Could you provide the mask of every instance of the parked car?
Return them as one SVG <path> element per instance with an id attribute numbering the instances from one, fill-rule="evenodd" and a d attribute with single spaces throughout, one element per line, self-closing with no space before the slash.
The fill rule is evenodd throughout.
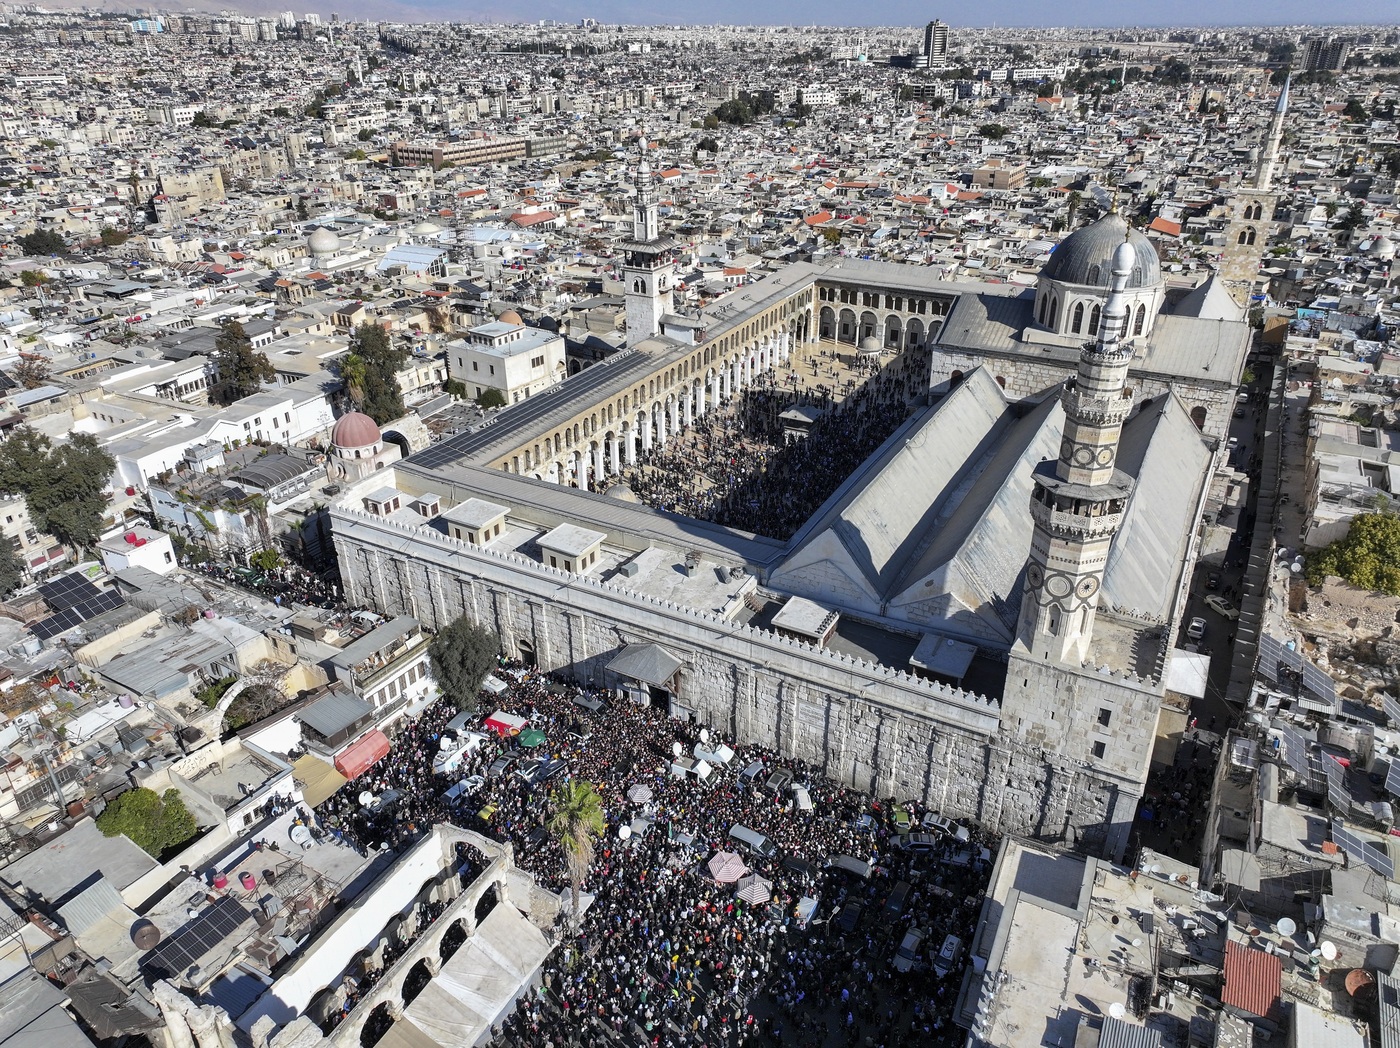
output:
<path id="1" fill-rule="evenodd" d="M 923 853 L 932 851 L 938 848 L 940 842 L 938 837 L 931 833 L 923 832 L 913 832 L 900 836 L 895 842 L 898 847 L 914 853 Z"/>
<path id="2" fill-rule="evenodd" d="M 751 763 L 740 773 L 738 777 L 741 784 L 750 784 L 766 771 L 766 764 L 761 760 L 756 760 Z"/>
<path id="3" fill-rule="evenodd" d="M 852 901 L 843 906 L 835 922 L 836 926 L 844 933 L 848 934 L 854 931 L 859 924 L 863 914 L 864 906 L 860 901 Z"/>
<path id="4" fill-rule="evenodd" d="M 1231 621 L 1239 618 L 1239 610 L 1218 594 L 1209 594 L 1205 599 L 1205 604 L 1214 611 Z"/>
<path id="5" fill-rule="evenodd" d="M 501 754 L 489 767 L 487 773 L 488 777 L 495 777 L 504 774 L 517 760 L 517 755 L 513 754 Z"/>
<path id="6" fill-rule="evenodd" d="M 1206 582 L 1206 588 L 1213 591 L 1218 589 L 1221 581 L 1221 576 L 1219 572 L 1211 572 L 1208 576 Z"/>
<path id="7" fill-rule="evenodd" d="M 775 796 L 782 794 L 793 783 L 793 772 L 780 768 L 774 770 L 768 777 L 764 785 L 765 789 Z"/>
<path id="8" fill-rule="evenodd" d="M 927 813 L 921 823 L 926 831 L 948 835 L 961 842 L 967 842 L 970 838 L 970 831 L 967 827 L 960 825 L 945 817 L 934 813 Z"/>
<path id="9" fill-rule="evenodd" d="M 919 964 L 919 956 L 925 936 L 921 929 L 914 927 L 906 933 L 892 961 L 892 965 L 897 972 L 904 973 L 908 972 Z"/>
<path id="10" fill-rule="evenodd" d="M 1204 619 L 1200 617 L 1193 617 L 1187 627 L 1187 636 L 1192 640 L 1198 641 L 1202 639 L 1206 631 L 1206 623 Z"/>
<path id="11" fill-rule="evenodd" d="M 891 821 L 895 831 L 899 834 L 904 834 L 909 832 L 913 824 L 912 816 L 904 808 L 896 808 L 891 817 Z"/>

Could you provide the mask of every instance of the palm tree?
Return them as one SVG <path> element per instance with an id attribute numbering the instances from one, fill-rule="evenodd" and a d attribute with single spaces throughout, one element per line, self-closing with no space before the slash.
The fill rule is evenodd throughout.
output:
<path id="1" fill-rule="evenodd" d="M 563 850 L 572 893 L 572 915 L 573 931 L 576 936 L 579 929 L 580 889 L 591 866 L 595 850 L 594 839 L 602 836 L 605 829 L 605 819 L 601 800 L 592 782 L 571 780 L 549 796 L 553 813 L 549 818 L 548 830 Z"/>

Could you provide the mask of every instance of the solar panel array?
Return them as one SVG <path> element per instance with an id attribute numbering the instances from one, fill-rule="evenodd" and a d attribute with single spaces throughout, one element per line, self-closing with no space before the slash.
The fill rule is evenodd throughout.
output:
<path id="1" fill-rule="evenodd" d="M 1400 727 L 1400 701 L 1387 693 L 1382 693 L 1382 703 L 1384 714 L 1392 726 Z"/>
<path id="2" fill-rule="evenodd" d="M 1325 767 L 1328 798 L 1333 807 L 1339 811 L 1345 813 L 1349 811 L 1351 806 L 1350 794 L 1346 785 L 1345 770 L 1336 760 L 1329 757 L 1325 761 Z"/>
<path id="3" fill-rule="evenodd" d="M 97 596 L 101 592 L 90 580 L 78 573 L 67 573 L 39 586 L 38 593 L 53 612 L 59 612 L 78 605 Z"/>
<path id="4" fill-rule="evenodd" d="M 1314 698 L 1329 705 L 1334 712 L 1337 708 L 1337 697 L 1334 680 L 1329 675 L 1310 662 L 1303 662 L 1302 667 L 1302 688 Z"/>
<path id="5" fill-rule="evenodd" d="M 253 914 L 237 899 L 227 896 L 219 899 L 175 934 L 154 948 L 145 960 L 145 966 L 154 972 L 159 971 L 174 979 L 182 978 L 193 968 L 198 966 L 213 952 L 223 946 Z"/>
<path id="6" fill-rule="evenodd" d="M 1259 763 L 1257 741 L 1249 738 L 1237 738 L 1233 740 L 1230 753 L 1231 763 L 1237 767 L 1245 769 L 1256 769 Z"/>
<path id="7" fill-rule="evenodd" d="M 1278 727 L 1285 763 L 1299 776 L 1306 779 L 1311 779 L 1308 740 L 1296 729 L 1287 723 L 1281 723 Z"/>
<path id="8" fill-rule="evenodd" d="M 1394 878 L 1394 864 L 1384 843 L 1370 844 L 1345 827 L 1341 819 L 1332 819 L 1331 830 L 1333 842 L 1341 849 L 1347 853 L 1349 861 L 1363 863 L 1389 880 Z"/>
<path id="9" fill-rule="evenodd" d="M 31 625 L 30 630 L 39 640 L 45 640 L 62 633 L 102 613 L 124 605 L 126 600 L 117 590 L 99 591 L 94 587 L 94 596 L 84 599 L 81 603 L 68 607 Z"/>
<path id="10" fill-rule="evenodd" d="M 1394 796 L 1400 797 L 1400 757 L 1391 756 L 1385 782 L 1385 790 Z"/>
<path id="11" fill-rule="evenodd" d="M 1296 673 L 1302 672 L 1303 662 L 1301 654 L 1295 649 L 1288 648 L 1275 637 L 1265 634 L 1260 639 L 1258 647 L 1258 660 L 1256 664 L 1256 671 L 1258 675 L 1275 684 L 1279 682 L 1282 669 L 1286 668 Z"/>

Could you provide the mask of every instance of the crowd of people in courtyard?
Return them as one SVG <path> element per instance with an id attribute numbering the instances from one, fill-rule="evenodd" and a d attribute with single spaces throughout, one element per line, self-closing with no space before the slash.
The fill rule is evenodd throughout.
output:
<path id="1" fill-rule="evenodd" d="M 839 346 L 793 361 L 789 370 L 768 369 L 751 386 L 695 422 L 688 431 L 642 453 L 637 466 L 624 471 L 623 480 L 644 504 L 774 538 L 788 539 L 909 416 L 913 406 L 928 389 L 928 350 L 913 348 L 881 367 L 875 357 L 854 357 L 848 366 L 841 361 Z M 811 421 L 785 420 L 783 414 L 795 408 L 806 409 Z"/>
<path id="2" fill-rule="evenodd" d="M 826 779 L 818 770 L 755 745 L 734 746 L 735 756 L 705 781 L 672 773 L 674 750 L 721 743 L 654 707 L 640 706 L 578 684 L 559 682 L 517 666 L 501 667 L 508 691 L 491 700 L 547 735 L 545 747 L 518 752 L 515 740 L 491 736 L 447 778 L 431 770 L 456 709 L 442 699 L 400 729 L 390 754 L 319 807 L 321 826 L 359 849 L 401 849 L 443 819 L 513 843 L 517 862 L 549 890 L 569 893 L 562 849 L 546 832 L 550 791 L 567 777 L 592 782 L 600 795 L 608 824 L 583 889 L 587 902 L 576 939 L 570 932 L 567 900 L 559 929 L 564 939 L 548 959 L 541 986 L 522 998 L 493 1041 L 499 1048 L 605 1044 L 695 1046 L 755 1044 L 895 1046 L 962 1043 L 965 1035 L 951 1022 L 962 966 L 935 971 L 935 955 L 948 934 L 970 943 L 995 844 L 974 829 L 968 842 L 943 833 L 929 852 L 905 850 L 894 818 L 902 810 L 915 831 L 924 812 L 918 805 L 866 796 Z M 737 850 L 727 833 L 736 822 L 767 835 L 779 848 L 773 858 L 743 852 L 744 865 L 767 881 L 772 899 L 750 904 L 710 874 L 708 860 L 718 852 Z M 563 777 L 531 787 L 513 772 L 534 755 L 563 762 Z M 900 973 L 891 964 L 907 930 L 917 927 L 926 934 L 912 971 Z M 767 788 L 769 773 L 784 768 L 811 796 L 811 810 L 800 809 L 791 787 Z M 835 855 L 870 863 L 870 876 L 827 867 Z M 390 1022 L 382 1015 L 367 1027 L 361 1043 L 371 1048 Z M 381 973 L 372 970 L 345 1002 L 346 1012 Z M 474 786 L 450 804 L 443 795 L 463 779 Z M 595 712 L 574 703 L 585 694 L 608 703 Z M 889 902 L 901 881 L 909 893 L 897 906 Z M 517 758 L 510 768 L 489 770 L 502 755 Z M 798 916 L 802 898 L 818 900 L 812 913 Z"/>

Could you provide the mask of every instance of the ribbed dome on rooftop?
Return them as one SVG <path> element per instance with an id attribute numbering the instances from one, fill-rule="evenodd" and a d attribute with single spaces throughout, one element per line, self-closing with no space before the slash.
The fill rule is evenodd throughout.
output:
<path id="1" fill-rule="evenodd" d="M 347 449 L 358 449 L 376 446 L 381 440 L 381 434 L 378 425 L 367 415 L 360 412 L 350 412 L 338 420 L 332 430 L 331 441 L 336 448 Z"/>
<path id="2" fill-rule="evenodd" d="M 340 249 L 340 238 L 331 230 L 324 227 L 319 227 L 310 234 L 307 241 L 309 249 L 313 255 L 332 255 Z"/>
<path id="3" fill-rule="evenodd" d="M 1128 243 L 1134 248 L 1137 263 L 1133 268 L 1127 285 L 1129 289 L 1147 287 L 1162 283 L 1161 268 L 1155 248 L 1149 239 L 1139 231 L 1130 228 L 1121 215 L 1114 212 L 1074 232 L 1056 247 L 1041 272 L 1041 276 L 1065 283 L 1106 288 L 1110 286 L 1112 256 L 1126 235 Z"/>
<path id="4" fill-rule="evenodd" d="M 442 232 L 442 227 L 435 223 L 429 220 L 424 220 L 413 226 L 411 230 L 412 235 L 419 236 L 432 236 Z"/>

